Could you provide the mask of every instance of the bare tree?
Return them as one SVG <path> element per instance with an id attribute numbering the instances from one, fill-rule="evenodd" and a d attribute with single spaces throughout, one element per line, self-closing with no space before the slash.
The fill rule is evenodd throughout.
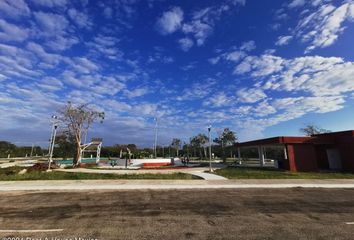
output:
<path id="1" fill-rule="evenodd" d="M 90 127 L 96 120 L 100 120 L 101 124 L 103 121 L 105 116 L 104 112 L 99 112 L 90 108 L 88 104 L 84 104 L 76 106 L 69 102 L 59 111 L 60 116 L 59 117 L 60 121 L 67 126 L 68 130 L 74 139 L 75 147 L 75 156 L 73 161 L 74 165 L 78 165 L 80 162 L 81 151 L 82 137 L 86 135 Z"/>
<path id="2" fill-rule="evenodd" d="M 316 134 L 327 133 L 332 132 L 329 130 L 323 129 L 318 126 L 317 126 L 313 124 L 307 124 L 305 127 L 300 129 L 300 132 L 304 133 L 307 136 L 311 136 Z"/>

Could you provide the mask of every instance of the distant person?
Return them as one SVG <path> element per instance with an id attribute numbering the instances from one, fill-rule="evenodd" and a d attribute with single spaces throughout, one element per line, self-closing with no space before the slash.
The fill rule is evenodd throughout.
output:
<path id="1" fill-rule="evenodd" d="M 182 159 L 182 162 L 185 167 L 186 164 L 186 159 L 185 155 Z"/>

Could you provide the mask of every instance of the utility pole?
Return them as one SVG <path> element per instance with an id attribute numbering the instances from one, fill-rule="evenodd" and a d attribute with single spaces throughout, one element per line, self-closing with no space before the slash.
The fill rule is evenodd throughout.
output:
<path id="1" fill-rule="evenodd" d="M 209 145 L 209 172 L 213 172 L 211 162 L 212 158 L 211 153 L 211 125 L 209 125 L 208 129 Z"/>

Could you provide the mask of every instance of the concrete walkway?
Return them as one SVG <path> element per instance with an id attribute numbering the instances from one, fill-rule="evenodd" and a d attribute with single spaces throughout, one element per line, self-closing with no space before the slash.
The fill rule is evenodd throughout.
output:
<path id="1" fill-rule="evenodd" d="M 0 182 L 0 191 L 67 191 L 90 190 L 162 190 L 185 189 L 234 189 L 257 188 L 262 189 L 273 188 L 295 188 L 299 187 L 304 188 L 347 188 L 354 189 L 354 180 L 286 180 L 282 180 L 218 180 L 214 181 L 196 180 L 63 180 L 59 181 L 55 180 L 47 181 L 4 181 Z"/>
<path id="2" fill-rule="evenodd" d="M 214 174 L 212 174 L 204 172 L 187 172 L 190 174 L 203 178 L 205 180 L 227 180 L 227 178 Z"/>
<path id="3" fill-rule="evenodd" d="M 121 175 L 130 174 L 165 174 L 180 173 L 184 173 L 194 175 L 202 178 L 205 180 L 227 180 L 227 178 L 214 174 L 204 173 L 209 169 L 207 168 L 202 167 L 199 167 L 195 168 L 188 168 L 166 169 L 143 169 L 135 170 L 131 169 L 126 170 L 122 169 L 89 169 L 85 168 L 65 169 L 56 169 L 55 171 L 71 172 L 75 173 L 76 172 L 84 173 L 107 174 L 123 174 Z"/>
<path id="4" fill-rule="evenodd" d="M 17 161 L 11 162 L 0 163 L 0 168 L 6 168 L 18 166 L 31 166 L 37 162 L 37 160 L 25 160 L 21 161 Z"/>

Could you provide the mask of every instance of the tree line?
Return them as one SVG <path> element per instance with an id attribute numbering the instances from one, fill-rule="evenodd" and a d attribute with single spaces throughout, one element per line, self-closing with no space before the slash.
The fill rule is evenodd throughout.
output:
<path id="1" fill-rule="evenodd" d="M 17 146 L 14 144 L 7 141 L 0 141 L 0 158 L 15 157 L 19 157 L 32 156 L 41 156 L 43 155 L 45 151 L 39 146 Z"/>
<path id="2" fill-rule="evenodd" d="M 87 133 L 91 125 L 96 121 L 102 122 L 105 116 L 105 112 L 100 112 L 90 108 L 88 104 L 84 104 L 76 106 L 69 101 L 63 108 L 58 111 L 59 115 L 58 120 L 65 128 L 56 136 L 54 150 L 54 157 L 73 158 L 75 165 L 79 163 L 81 155 L 81 147 L 83 136 L 87 136 Z M 200 133 L 190 138 L 188 142 L 183 142 L 178 138 L 173 138 L 169 146 L 157 146 L 157 157 L 169 157 L 184 156 L 193 157 L 201 159 L 206 159 L 212 157 L 225 159 L 229 156 L 232 157 L 235 155 L 233 146 L 237 140 L 237 134 L 228 128 L 224 128 L 210 144 L 207 134 Z M 143 158 L 152 157 L 153 149 L 149 148 L 138 149 L 135 144 L 121 145 L 117 144 L 113 146 L 103 147 L 101 152 L 101 156 L 106 157 L 124 157 L 123 154 L 127 155 L 127 152 L 131 152 L 135 158 Z M 3 141 L 0 147 L 0 157 L 17 156 L 29 156 L 29 154 L 42 155 L 48 152 L 37 146 L 35 148 L 29 147 L 18 147 L 8 142 Z M 312 135 L 330 131 L 318 127 L 312 124 L 310 124 L 299 130 L 309 136 Z M 212 152 L 215 156 L 208 156 L 207 148 L 211 144 L 213 148 Z"/>

